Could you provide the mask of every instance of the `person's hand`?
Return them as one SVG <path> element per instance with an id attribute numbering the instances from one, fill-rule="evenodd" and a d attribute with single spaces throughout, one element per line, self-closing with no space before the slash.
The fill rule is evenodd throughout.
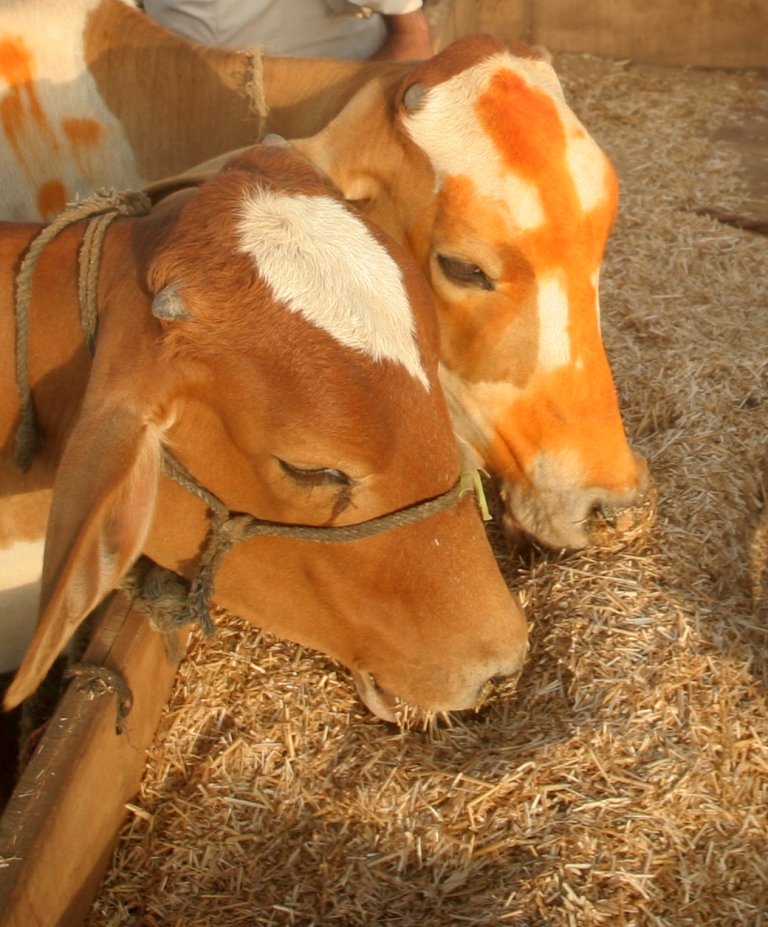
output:
<path id="1" fill-rule="evenodd" d="M 372 56 L 372 60 L 421 60 L 431 57 L 433 53 L 432 42 L 426 17 L 422 9 L 410 13 L 386 15 L 382 16 L 387 29 L 387 37 L 381 48 Z"/>

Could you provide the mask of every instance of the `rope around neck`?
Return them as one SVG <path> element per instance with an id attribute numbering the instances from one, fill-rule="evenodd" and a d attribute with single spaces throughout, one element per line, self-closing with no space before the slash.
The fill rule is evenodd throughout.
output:
<path id="1" fill-rule="evenodd" d="M 15 280 L 15 370 L 17 387 L 21 404 L 21 420 L 17 430 L 14 462 L 24 472 L 28 471 L 42 441 L 29 379 L 29 314 L 34 276 L 42 253 L 46 246 L 67 227 L 83 219 L 92 219 L 85 232 L 79 253 L 79 292 L 81 311 L 81 321 L 89 351 L 93 353 L 97 320 L 97 293 L 99 258 L 107 228 L 119 215 L 130 216 L 146 214 L 150 208 L 150 201 L 143 193 L 100 190 L 82 202 L 71 205 L 33 239 L 21 264 Z"/>

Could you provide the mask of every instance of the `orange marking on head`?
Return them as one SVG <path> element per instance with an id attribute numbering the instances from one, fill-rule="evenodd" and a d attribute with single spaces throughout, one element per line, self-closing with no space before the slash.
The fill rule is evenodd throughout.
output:
<path id="1" fill-rule="evenodd" d="M 59 180 L 51 180 L 44 183 L 38 188 L 37 197 L 37 206 L 39 214 L 45 221 L 49 221 L 61 212 L 65 208 L 67 199 L 64 185 Z"/>
<path id="2" fill-rule="evenodd" d="M 450 240 L 470 241 L 476 239 L 484 243 L 478 255 L 478 264 L 485 265 L 484 256 L 492 250 L 499 262 L 491 273 L 504 282 L 498 293 L 468 288 L 464 299 L 453 298 L 447 311 L 452 323 L 442 329 L 441 356 L 452 370 L 460 371 L 466 381 L 505 380 L 522 387 L 532 373 L 535 364 L 538 323 L 535 301 L 535 272 L 510 237 L 505 215 L 494 198 L 481 195 L 471 176 L 453 175 L 445 178 L 441 198 L 439 232 Z M 482 216 L 482 233 L 475 231 L 476 216 Z M 461 254 L 465 258 L 471 257 L 471 251 Z"/>
<path id="3" fill-rule="evenodd" d="M 590 483 L 612 489 L 624 488 L 626 473 L 634 473 L 635 465 L 624 433 L 619 406 L 608 364 L 590 362 L 582 372 L 563 367 L 551 372 L 543 378 L 538 389 L 535 382 L 510 405 L 496 422 L 494 434 L 486 459 L 489 466 L 503 469 L 507 478 L 521 478 L 544 448 L 550 454 L 571 453 L 588 467 L 588 479 Z M 510 448 L 504 439 L 505 435 L 515 435 L 514 454 L 510 456 Z M 547 401 L 547 397 L 554 395 L 560 397 L 557 406 Z M 586 408 L 590 411 L 588 417 L 581 414 Z M 597 445 L 601 453 L 594 454 Z"/>
<path id="4" fill-rule="evenodd" d="M 67 118 L 62 120 L 62 128 L 72 148 L 85 147 L 93 147 L 98 143 L 103 133 L 103 128 L 98 121 L 88 118 Z"/>
<path id="5" fill-rule="evenodd" d="M 561 118 L 554 101 L 544 92 L 527 84 L 522 78 L 508 69 L 495 74 L 487 91 L 477 102 L 477 111 L 485 132 L 493 141 L 501 157 L 512 170 L 538 187 L 547 220 L 545 233 L 537 235 L 539 248 L 544 247 L 551 251 L 553 258 L 560 253 L 560 224 L 557 220 L 559 215 L 580 215 L 582 211 L 566 157 L 566 137 Z"/>
<path id="6" fill-rule="evenodd" d="M 529 85 L 511 70 L 503 70 L 494 75 L 488 90 L 477 102 L 477 111 L 483 127 L 509 168 L 537 186 L 546 219 L 541 227 L 522 234 L 518 244 L 540 277 L 549 270 L 563 272 L 570 308 L 570 335 L 578 355 L 586 343 L 599 338 L 595 308 L 595 293 L 590 277 L 599 267 L 613 216 L 615 201 L 615 179 L 606 161 L 606 190 L 604 199 L 587 213 L 583 209 L 573 173 L 568 162 L 566 128 L 554 99 L 545 92 Z M 585 133 L 577 126 L 575 131 L 584 139 Z"/>
<path id="7" fill-rule="evenodd" d="M 598 271 L 614 214 L 616 199 L 616 180 L 610 165 L 605 161 L 605 195 L 585 212 L 568 155 L 569 133 L 582 144 L 586 135 L 580 127 L 565 123 L 555 100 L 508 69 L 495 75 L 486 93 L 477 101 L 477 112 L 483 128 L 509 169 L 537 187 L 545 218 L 543 225 L 520 233 L 515 239 L 516 250 L 540 280 L 551 273 L 563 282 L 569 305 L 568 329 L 571 345 L 571 363 L 546 372 L 534 372 L 527 390 L 494 422 L 494 436 L 486 457 L 491 468 L 510 474 L 517 469 L 524 471 L 543 450 L 554 453 L 567 450 L 578 455 L 589 467 L 589 480 L 608 487 L 633 464 L 626 444 L 614 384 L 601 340 L 593 275 Z M 514 453 L 503 436 L 515 434 Z M 600 182 L 599 173 L 585 182 Z M 604 449 L 598 456 L 592 452 L 597 445 Z M 602 157 L 596 147 L 595 158 Z"/>

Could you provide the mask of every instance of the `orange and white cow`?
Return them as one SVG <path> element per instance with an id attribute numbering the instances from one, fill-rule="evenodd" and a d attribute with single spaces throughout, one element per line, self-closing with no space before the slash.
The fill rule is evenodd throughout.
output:
<path id="1" fill-rule="evenodd" d="M 326 652 L 348 665 L 370 710 L 391 720 L 395 697 L 434 711 L 473 707 L 490 678 L 519 672 L 526 648 L 526 623 L 499 573 L 473 498 L 459 488 L 460 457 L 438 379 L 438 340 L 430 292 L 412 257 L 340 201 L 306 162 L 286 149 L 259 146 L 201 187 L 172 195 L 145 217 L 114 219 L 97 258 L 85 219 L 69 225 L 43 247 L 33 276 L 30 306 L 0 290 L 0 575 L 13 578 L 19 552 L 45 547 L 40 612 L 34 636 L 5 701 L 9 708 L 30 695 L 79 623 L 122 578 L 140 553 L 192 580 L 199 593 L 212 586 L 217 604 L 275 633 Z M 39 225 L 0 222 L 0 271 L 7 280 L 34 249 Z M 99 266 L 98 276 L 79 299 L 78 254 L 83 247 L 87 267 Z M 83 329 L 81 306 L 96 305 L 98 317 Z M 43 440 L 38 450 L 25 441 L 36 432 Z M 93 360 L 86 347 L 95 324 Z M 35 415 L 37 428 L 19 429 Z"/>
<path id="2" fill-rule="evenodd" d="M 349 200 L 413 253 L 433 288 L 440 327 L 441 378 L 458 435 L 482 465 L 498 479 L 510 534 L 524 532 L 553 547 L 578 547 L 615 538 L 647 517 L 647 471 L 627 442 L 600 331 L 598 288 L 603 251 L 617 207 L 617 181 L 610 163 L 567 105 L 554 70 L 546 61 L 514 53 L 489 36 L 462 39 L 423 64 L 263 59 L 265 128 L 289 136 Z M 0 41 L 10 51 L 1 108 L 5 138 L 0 173 L 5 214 L 45 212 L 77 194 L 100 186 L 133 187 L 171 175 L 234 146 L 249 144 L 258 127 L 249 93 L 255 58 L 250 54 L 203 49 L 163 31 L 120 0 L 80 0 L 52 10 L 40 0 L 28 0 L 0 8 Z"/>

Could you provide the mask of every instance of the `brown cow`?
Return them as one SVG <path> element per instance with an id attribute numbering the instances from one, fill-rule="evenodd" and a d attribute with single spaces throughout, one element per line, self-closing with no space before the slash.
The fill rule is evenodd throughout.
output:
<path id="1" fill-rule="evenodd" d="M 289 151 L 261 146 L 198 189 L 173 194 L 144 218 L 117 218 L 106 232 L 97 284 L 98 321 L 91 363 L 79 315 L 77 256 L 84 241 L 85 220 L 65 228 L 43 250 L 34 277 L 29 310 L 15 313 L 9 287 L 0 294 L 0 390 L 6 399 L 0 411 L 0 553 L 13 568 L 18 541 L 28 549 L 45 537 L 40 616 L 32 643 L 6 698 L 9 707 L 31 693 L 72 632 L 142 552 L 169 570 L 215 583 L 215 602 L 275 633 L 329 653 L 350 667 L 363 700 L 378 715 L 392 719 L 394 697 L 433 710 L 472 707 L 489 678 L 518 672 L 526 647 L 526 624 L 500 575 L 472 497 L 458 494 L 459 455 L 437 376 L 437 334 L 429 291 L 412 258 L 328 192 L 314 170 Z M 0 225 L 0 270 L 9 279 L 40 230 L 38 225 L 4 223 Z M 44 440 L 26 473 L 13 462 L 21 410 L 34 408 Z M 225 540 L 241 536 L 230 551 Z M 167 475 L 180 469 L 179 484 Z"/>
<path id="2" fill-rule="evenodd" d="M 434 290 L 441 329 L 442 380 L 457 432 L 483 465 L 499 479 L 510 531 L 522 530 L 552 546 L 580 547 L 645 517 L 646 467 L 629 449 L 599 328 L 598 280 L 603 251 L 616 208 L 617 186 L 611 165 L 566 104 L 555 73 L 547 62 L 519 56 L 488 37 L 464 39 L 421 65 L 264 59 L 266 127 L 299 140 L 295 146 L 318 164 L 342 193 L 415 255 Z M 169 34 L 119 0 L 80 0 L 50 8 L 33 1 L 0 9 L 0 41 L 5 51 L 7 89 L 0 105 L 6 142 L 0 173 L 7 216 L 57 210 L 67 197 L 101 186 L 133 187 L 174 173 L 224 150 L 249 143 L 260 128 L 247 89 L 254 75 L 254 55 L 202 48 Z"/>

